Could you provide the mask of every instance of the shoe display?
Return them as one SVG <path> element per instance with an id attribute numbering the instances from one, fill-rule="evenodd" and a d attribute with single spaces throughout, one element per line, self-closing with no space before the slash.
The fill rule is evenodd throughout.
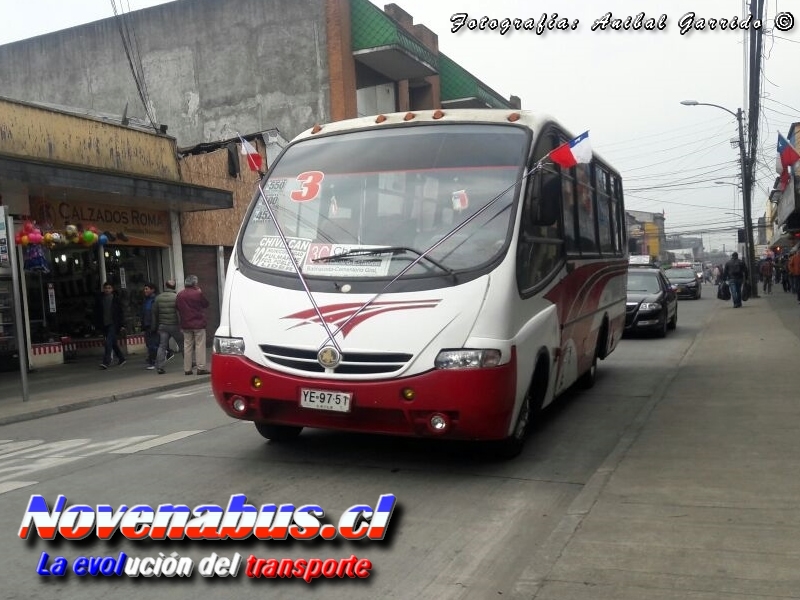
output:
<path id="1" fill-rule="evenodd" d="M 165 374 L 166 372 L 163 368 L 159 368 L 157 371 L 158 374 Z"/>
<path id="2" fill-rule="evenodd" d="M 119 361 L 118 366 L 123 366 L 127 361 L 127 359 L 124 359 L 123 357 L 123 359 Z"/>
<path id="3" fill-rule="evenodd" d="M 200 375 L 210 375 L 210 371 L 206 370 L 197 370 L 196 374 L 199 376 Z"/>
<path id="4" fill-rule="evenodd" d="M 154 370 L 156 367 L 153 365 L 149 365 L 145 367 L 147 371 L 148 370 Z"/>
<path id="5" fill-rule="evenodd" d="M 100 365 L 100 369 L 107 370 L 109 366 L 110 365 L 104 364 L 106 363 L 101 363 Z"/>

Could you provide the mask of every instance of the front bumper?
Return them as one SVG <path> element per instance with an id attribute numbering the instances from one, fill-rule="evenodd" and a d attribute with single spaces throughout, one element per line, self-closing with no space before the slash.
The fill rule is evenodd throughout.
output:
<path id="1" fill-rule="evenodd" d="M 257 364 L 241 356 L 212 354 L 211 384 L 217 404 L 231 417 L 271 424 L 354 431 L 405 436 L 442 436 L 454 439 L 483 440 L 503 439 L 507 437 L 516 394 L 516 354 L 513 348 L 510 363 L 487 369 L 433 370 L 409 377 L 366 381 L 307 378 L 281 372 Z M 352 393 L 351 411 L 346 414 L 301 407 L 299 401 L 301 388 Z M 429 427 L 430 417 L 435 414 L 445 415 L 451 425 L 440 434 Z M 244 412 L 234 411 L 232 404 L 235 397 L 244 398 L 247 407 Z M 414 400 L 406 400 L 401 392 L 408 387 L 414 391 Z M 260 389 L 253 386 L 254 376 L 262 381 Z"/>
<path id="2" fill-rule="evenodd" d="M 626 311 L 625 332 L 652 330 L 657 330 L 663 327 L 665 318 L 663 310 L 657 311 L 639 311 L 638 308 L 633 311 Z"/>

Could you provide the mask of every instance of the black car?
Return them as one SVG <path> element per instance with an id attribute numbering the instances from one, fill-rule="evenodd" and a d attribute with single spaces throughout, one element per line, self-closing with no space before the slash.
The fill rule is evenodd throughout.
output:
<path id="1" fill-rule="evenodd" d="M 676 288 L 678 298 L 683 298 L 700 299 L 702 294 L 702 281 L 694 269 L 688 268 L 670 268 L 665 272 L 668 279 Z"/>
<path id="2" fill-rule="evenodd" d="M 668 329 L 675 329 L 678 317 L 678 302 L 675 290 L 660 268 L 640 268 L 630 267 L 627 278 L 627 291 L 625 332 L 644 331 L 652 331 L 661 337 L 665 337 Z"/>

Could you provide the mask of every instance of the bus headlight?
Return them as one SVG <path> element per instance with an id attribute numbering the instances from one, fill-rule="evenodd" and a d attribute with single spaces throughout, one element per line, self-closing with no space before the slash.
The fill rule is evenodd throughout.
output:
<path id="1" fill-rule="evenodd" d="M 245 348 L 244 340 L 240 338 L 219 337 L 215 336 L 213 342 L 213 351 L 218 354 L 237 355 L 243 355 Z"/>
<path id="2" fill-rule="evenodd" d="M 455 349 L 453 350 L 441 350 L 435 360 L 435 368 L 440 369 L 488 368 L 496 366 L 500 364 L 501 354 L 500 350 L 494 349 Z"/>

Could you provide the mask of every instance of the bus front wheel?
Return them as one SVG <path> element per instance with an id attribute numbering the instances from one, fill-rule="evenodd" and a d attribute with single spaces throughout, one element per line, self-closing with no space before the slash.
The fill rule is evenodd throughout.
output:
<path id="1" fill-rule="evenodd" d="M 266 439 L 276 442 L 287 442 L 296 439 L 300 434 L 303 428 L 299 426 L 295 426 L 275 425 L 257 422 L 254 422 L 255 426 L 259 434 Z"/>
<path id="2" fill-rule="evenodd" d="M 494 443 L 494 455 L 501 459 L 509 459 L 514 458 L 522 452 L 526 439 L 531 429 L 531 423 L 540 416 L 548 385 L 548 360 L 546 356 L 540 355 L 535 369 L 533 378 L 519 411 L 513 432 L 509 437 Z"/>

